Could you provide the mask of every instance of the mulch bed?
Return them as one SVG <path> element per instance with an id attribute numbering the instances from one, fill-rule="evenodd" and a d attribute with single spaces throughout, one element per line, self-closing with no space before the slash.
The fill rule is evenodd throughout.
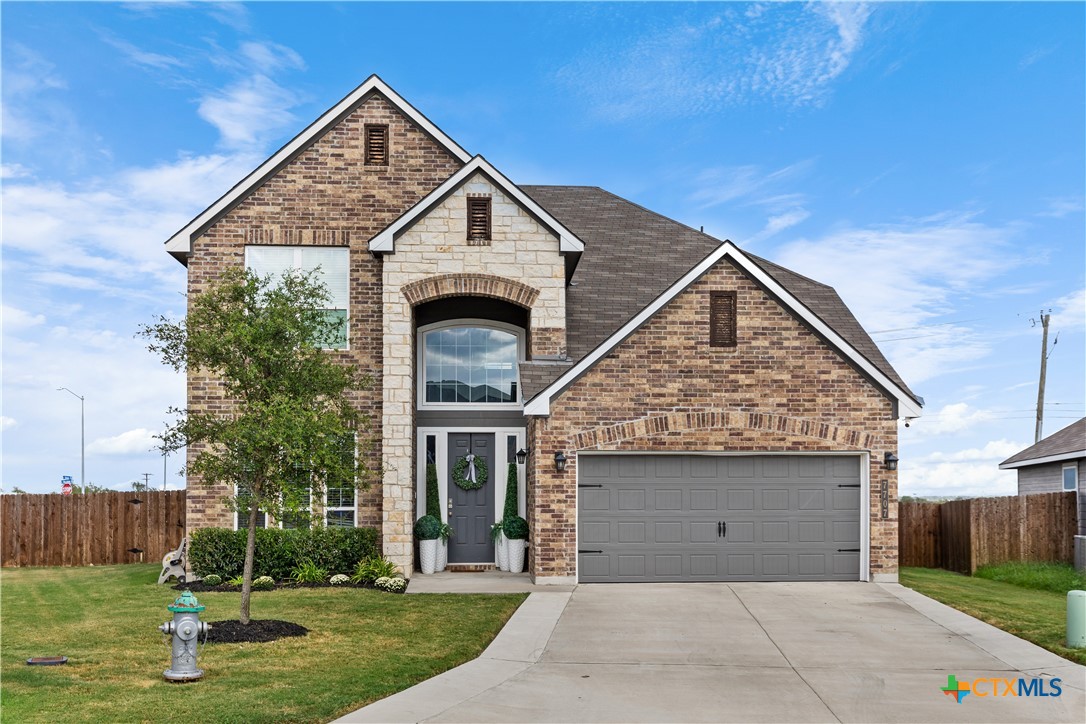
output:
<path id="1" fill-rule="evenodd" d="M 364 589 L 385 590 L 376 588 L 375 584 L 368 583 L 346 583 L 334 585 L 328 582 L 318 583 L 298 583 L 291 581 L 282 581 L 276 583 L 273 590 L 288 589 L 311 588 Z M 194 593 L 215 592 L 240 592 L 241 588 L 225 583 L 215 586 L 209 586 L 200 581 L 194 581 L 183 584 L 179 583 L 172 586 L 173 590 L 181 591 L 188 590 Z M 410 583 L 401 591 L 387 593 L 405 593 Z M 254 594 L 264 592 L 253 589 Z"/>
<path id="2" fill-rule="evenodd" d="M 239 620 L 209 621 L 210 629 L 207 636 L 207 643 L 260 643 L 273 641 L 281 638 L 303 636 L 308 635 L 308 629 L 295 623 L 279 620 L 251 620 L 248 625 L 241 624 Z"/>

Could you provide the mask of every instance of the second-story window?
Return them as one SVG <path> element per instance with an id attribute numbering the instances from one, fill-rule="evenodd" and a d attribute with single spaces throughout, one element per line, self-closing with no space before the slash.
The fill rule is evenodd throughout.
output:
<path id="1" fill-rule="evenodd" d="M 324 284 L 330 298 L 329 306 L 325 312 L 330 321 L 338 323 L 339 332 L 329 339 L 313 341 L 326 349 L 346 349 L 348 345 L 349 275 L 349 249 L 341 247 L 301 246 L 273 246 L 251 245 L 246 247 L 246 268 L 260 276 L 272 276 L 276 281 L 284 274 L 294 271 L 310 272 L 319 269 L 317 279 Z"/>
<path id="2" fill-rule="evenodd" d="M 422 389 L 421 402 L 424 406 L 445 404 L 468 405 L 515 404 L 520 402 L 518 388 L 518 364 L 521 335 L 515 330 L 478 325 L 465 324 L 432 329 L 421 334 Z"/>

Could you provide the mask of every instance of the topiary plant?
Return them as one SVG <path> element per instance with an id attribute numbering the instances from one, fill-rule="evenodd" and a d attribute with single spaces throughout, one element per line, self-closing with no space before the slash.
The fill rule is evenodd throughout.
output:
<path id="1" fill-rule="evenodd" d="M 414 534 L 417 539 L 422 540 L 435 540 L 439 538 L 441 533 L 441 523 L 439 519 L 431 515 L 425 515 L 418 519 L 414 527 Z"/>
<path id="2" fill-rule="evenodd" d="M 426 467 L 426 514 L 440 519 L 441 515 L 438 483 L 437 466 L 433 463 L 428 463 Z"/>
<path id="3" fill-rule="evenodd" d="M 513 540 L 525 540 L 528 536 L 529 531 L 527 522 L 519 516 L 513 516 L 503 520 L 502 525 L 502 530 L 507 538 Z"/>
<path id="4" fill-rule="evenodd" d="M 222 577 L 216 574 L 210 574 L 202 579 L 202 583 L 208 586 L 218 586 L 222 584 Z"/>
<path id="5" fill-rule="evenodd" d="M 253 590 L 263 591 L 275 589 L 275 580 L 269 576 L 261 576 L 253 580 L 252 587 Z"/>
<path id="6" fill-rule="evenodd" d="M 509 463 L 508 468 L 507 480 L 505 498 L 503 512 L 503 519 L 518 516 L 519 499 L 517 467 L 516 463 Z"/>

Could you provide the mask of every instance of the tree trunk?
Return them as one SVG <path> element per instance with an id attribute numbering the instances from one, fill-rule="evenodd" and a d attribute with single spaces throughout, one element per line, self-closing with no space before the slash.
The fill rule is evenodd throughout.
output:
<path id="1" fill-rule="evenodd" d="M 246 550 L 243 572 L 243 583 L 241 595 L 240 614 L 239 620 L 241 624 L 246 625 L 250 624 L 250 599 L 252 587 L 253 568 L 255 553 L 255 533 L 259 510 L 255 500 L 250 500 L 250 504 Z"/>

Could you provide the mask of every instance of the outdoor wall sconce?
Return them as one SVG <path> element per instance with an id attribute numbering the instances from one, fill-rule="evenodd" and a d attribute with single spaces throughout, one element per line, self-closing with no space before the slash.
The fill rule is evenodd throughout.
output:
<path id="1" fill-rule="evenodd" d="M 517 463 L 521 465 L 525 464 L 528 456 L 531 450 L 526 448 L 522 448 L 517 451 L 515 455 Z"/>
<path id="2" fill-rule="evenodd" d="M 554 456 L 555 467 L 557 472 L 562 473 L 566 468 L 567 462 L 567 458 L 562 451 L 557 451 Z"/>
<path id="3" fill-rule="evenodd" d="M 899 458 L 895 456 L 892 452 L 886 452 L 884 456 L 884 466 L 887 471 L 896 471 L 898 466 Z"/>

